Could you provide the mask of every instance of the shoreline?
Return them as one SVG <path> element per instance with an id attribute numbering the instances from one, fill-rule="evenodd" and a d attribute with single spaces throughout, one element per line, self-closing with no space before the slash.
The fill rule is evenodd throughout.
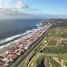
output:
<path id="1" fill-rule="evenodd" d="M 3 46 L 0 46 L 0 53 L 6 52 L 8 49 L 9 48 L 15 45 L 12 45 L 12 43 L 15 43 L 20 40 L 21 38 L 24 38 L 24 36 L 26 36 L 26 35 L 28 36 L 28 35 L 31 35 L 31 34 L 33 31 L 37 31 L 38 29 L 41 29 L 41 27 L 36 29 L 34 28 L 35 29 L 29 30 L 29 32 L 28 31 L 26 31 L 25 33 L 22 34 L 21 35 L 19 35 L 20 37 L 17 37 L 16 39 L 9 41 L 8 43 L 5 43 Z M 28 32 L 27 34 L 26 32 Z M 4 50 L 5 47 L 5 50 Z M 5 50 L 6 50 L 6 51 Z"/>
<path id="2" fill-rule="evenodd" d="M 20 38 L 30 33 L 32 33 L 32 31 L 37 29 L 42 25 L 42 21 L 40 22 L 37 24 L 36 23 L 36 27 L 32 29 L 28 30 L 23 33 L 21 33 L 14 35 L 10 37 L 8 37 L 4 39 L 0 40 L 0 49 L 4 47 L 5 45 L 6 47 L 6 43 L 7 44 Z"/>
<path id="3" fill-rule="evenodd" d="M 0 45 L 1 43 L 0 47 L 3 45 L 5 45 L 11 42 L 12 41 L 16 40 L 32 32 L 33 28 L 32 30 L 29 30 L 21 34 L 18 34 L 4 39 L 0 40 Z"/>

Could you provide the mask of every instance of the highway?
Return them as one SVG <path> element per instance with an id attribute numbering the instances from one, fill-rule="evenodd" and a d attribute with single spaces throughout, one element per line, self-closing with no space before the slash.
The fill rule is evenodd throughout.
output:
<path id="1" fill-rule="evenodd" d="M 42 40 L 47 34 L 49 30 L 50 27 L 49 27 L 46 32 L 42 34 L 42 36 L 37 39 L 34 43 L 32 43 L 28 50 L 22 55 L 20 55 L 18 59 L 11 65 L 13 66 L 7 66 L 10 67 L 19 67 L 19 64 L 29 55 L 32 51 L 32 50 L 36 49 L 35 48 Z M 21 59 L 20 60 L 20 58 L 21 58 Z"/>

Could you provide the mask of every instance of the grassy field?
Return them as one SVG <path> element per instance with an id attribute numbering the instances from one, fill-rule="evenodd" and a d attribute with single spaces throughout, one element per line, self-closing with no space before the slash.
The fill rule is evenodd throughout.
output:
<path id="1" fill-rule="evenodd" d="M 37 67 L 38 63 L 39 65 L 41 61 L 42 61 L 43 57 L 41 54 L 42 53 L 37 53 L 32 59 L 28 65 L 27 67 Z"/>
<path id="2" fill-rule="evenodd" d="M 51 61 L 51 64 L 52 66 L 48 65 L 49 67 L 55 67 L 56 66 L 56 67 L 67 67 L 67 44 L 64 45 L 61 41 L 62 38 L 67 38 L 67 28 L 66 27 L 57 27 L 52 29 L 51 31 L 48 33 L 47 40 L 48 41 L 48 46 L 45 48 L 42 51 L 41 53 L 46 57 L 48 57 L 49 59 L 47 59 L 47 61 L 49 61 L 50 60 Z M 50 56 L 52 59 L 49 58 Z M 46 59 L 45 60 L 46 60 Z M 48 63 L 48 62 L 47 62 Z M 58 65 L 58 66 L 57 66 Z"/>
<path id="3" fill-rule="evenodd" d="M 28 67 L 34 67 L 34 66 L 37 67 L 37 65 L 41 62 L 37 63 L 37 62 L 42 60 L 42 58 L 44 56 L 44 63 L 46 63 L 45 66 L 48 66 L 48 67 L 67 67 L 67 45 L 65 45 L 63 43 L 61 43 L 61 40 L 62 38 L 67 38 L 67 27 L 56 27 L 56 28 L 52 28 L 44 39 L 39 43 L 40 45 L 38 49 L 36 49 L 38 51 L 37 53 L 37 55 L 35 55 L 33 58 L 35 58 L 31 60 L 31 61 Z M 42 55 L 39 58 L 37 58 L 37 55 Z M 38 54 L 39 51 L 40 51 L 40 54 Z M 47 45 L 46 44 L 47 44 Z M 46 45 L 46 46 L 45 45 Z M 38 60 L 39 59 L 39 60 Z M 31 66 L 32 65 L 32 66 Z"/>

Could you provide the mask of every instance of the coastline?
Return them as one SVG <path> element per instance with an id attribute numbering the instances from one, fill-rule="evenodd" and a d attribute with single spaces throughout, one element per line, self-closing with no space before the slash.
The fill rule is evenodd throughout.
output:
<path id="1" fill-rule="evenodd" d="M 18 39 L 21 38 L 21 37 L 26 35 L 30 33 L 34 30 L 35 30 L 41 26 L 42 22 L 42 21 L 38 23 L 37 22 L 34 29 L 34 27 L 31 29 L 24 31 L 26 32 L 21 32 L 17 34 L 15 34 L 11 36 L 1 39 L 0 40 L 0 49 L 6 45 L 6 44 L 10 43 L 10 42 Z"/>
<path id="2" fill-rule="evenodd" d="M 38 27 L 37 29 L 33 29 L 25 32 L 25 33 L 18 35 L 20 37 L 15 38 L 17 39 L 12 40 L 7 43 L 6 43 L 2 46 L 0 46 L 0 54 L 9 50 L 8 48 L 15 46 L 11 44 L 13 43 L 16 43 L 17 42 L 21 39 L 25 37 L 23 36 L 27 36 L 25 35 L 30 36 L 33 31 L 37 31 L 37 30 L 42 28 Z M 4 50 L 4 48 L 5 48 L 5 49 Z"/>

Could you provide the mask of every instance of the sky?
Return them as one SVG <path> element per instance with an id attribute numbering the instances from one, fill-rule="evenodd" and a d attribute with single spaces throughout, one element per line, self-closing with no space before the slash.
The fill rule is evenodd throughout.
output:
<path id="1" fill-rule="evenodd" d="M 22 8 L 23 11 L 24 9 L 24 12 L 31 13 L 37 13 L 44 14 L 57 15 L 67 15 L 67 0 L 0 0 L 0 7 L 5 8 L 19 8 L 17 9 Z M 4 2 L 5 2 L 5 3 L 4 4 Z"/>

